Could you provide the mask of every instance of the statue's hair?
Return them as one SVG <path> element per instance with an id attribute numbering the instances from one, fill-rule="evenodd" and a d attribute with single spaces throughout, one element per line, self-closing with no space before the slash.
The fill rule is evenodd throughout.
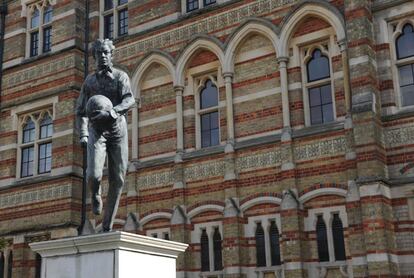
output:
<path id="1" fill-rule="evenodd" d="M 106 39 L 97 39 L 93 44 L 92 49 L 92 53 L 95 58 L 96 51 L 102 47 L 102 46 L 107 45 L 110 49 L 112 53 L 116 47 L 114 46 L 112 40 Z"/>

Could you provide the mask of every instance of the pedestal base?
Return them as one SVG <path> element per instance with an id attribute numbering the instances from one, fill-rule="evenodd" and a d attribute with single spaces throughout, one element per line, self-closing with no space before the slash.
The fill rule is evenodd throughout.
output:
<path id="1" fill-rule="evenodd" d="M 185 250 L 189 245 L 181 243 L 132 234 L 123 232 L 106 233 L 34 243 L 29 244 L 33 251 L 39 253 L 42 258 L 42 263 L 41 278 L 159 278 L 176 278 L 176 257 Z"/>

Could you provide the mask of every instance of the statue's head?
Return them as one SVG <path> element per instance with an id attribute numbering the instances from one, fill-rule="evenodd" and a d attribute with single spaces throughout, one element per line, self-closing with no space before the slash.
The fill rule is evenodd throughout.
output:
<path id="1" fill-rule="evenodd" d="M 112 67 L 112 55 L 115 48 L 112 41 L 108 39 L 97 39 L 94 43 L 92 48 L 92 52 L 94 57 L 97 64 L 98 69 L 104 69 L 102 68 Z"/>
<path id="2" fill-rule="evenodd" d="M 111 100 L 103 95 L 93 95 L 88 101 L 86 107 L 86 113 L 89 118 L 92 118 L 97 112 L 102 110 L 105 111 L 110 111 L 113 107 Z"/>

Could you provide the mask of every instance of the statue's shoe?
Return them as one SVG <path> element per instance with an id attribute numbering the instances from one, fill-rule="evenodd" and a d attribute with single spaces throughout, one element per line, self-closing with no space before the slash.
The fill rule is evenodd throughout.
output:
<path id="1" fill-rule="evenodd" d="M 103 205 L 102 199 L 100 195 L 95 195 L 91 197 L 92 201 L 92 210 L 95 215 L 100 215 L 102 213 Z"/>

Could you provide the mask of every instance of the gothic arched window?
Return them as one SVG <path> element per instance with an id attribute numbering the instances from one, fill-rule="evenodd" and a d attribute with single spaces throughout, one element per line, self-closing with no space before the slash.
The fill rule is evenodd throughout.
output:
<path id="1" fill-rule="evenodd" d="M 223 269 L 222 258 L 222 241 L 219 229 L 220 228 L 216 227 L 214 232 L 213 239 L 214 259 L 214 270 L 216 271 L 221 270 Z"/>
<path id="2" fill-rule="evenodd" d="M 5 261 L 3 252 L 0 252 L 0 278 L 4 278 L 4 271 Z"/>
<path id="3" fill-rule="evenodd" d="M 409 24 L 405 24 L 402 30 L 401 35 L 397 38 L 396 42 L 397 60 L 403 60 L 398 67 L 400 91 L 401 99 L 401 106 L 407 106 L 414 105 L 414 59 L 409 59 L 414 57 L 414 30 L 413 25 Z"/>
<path id="4" fill-rule="evenodd" d="M 410 24 L 405 24 L 403 28 L 402 27 L 402 32 L 400 36 L 398 37 L 396 41 L 397 57 L 398 59 L 402 59 L 414 56 L 414 29 L 412 25 Z"/>
<path id="5" fill-rule="evenodd" d="M 317 245 L 318 249 L 318 254 L 319 260 L 320 262 L 329 261 L 329 252 L 328 248 L 327 231 L 326 225 L 322 216 L 323 215 L 318 215 L 317 219 L 316 228 Z"/>
<path id="6" fill-rule="evenodd" d="M 23 128 L 22 141 L 23 144 L 30 144 L 28 145 L 23 145 L 26 146 L 22 148 L 21 153 L 22 154 L 21 159 L 21 177 L 33 176 L 34 160 L 34 146 L 32 143 L 35 139 L 35 123 L 30 119 L 29 119 Z"/>
<path id="7" fill-rule="evenodd" d="M 35 260 L 35 278 L 41 278 L 41 257 L 37 252 Z"/>
<path id="8" fill-rule="evenodd" d="M 271 265 L 280 265 L 281 263 L 280 249 L 279 236 L 279 232 L 277 227 L 275 221 L 271 221 L 271 223 L 269 231 L 270 244 L 271 254 Z"/>
<path id="9" fill-rule="evenodd" d="M 333 214 L 332 229 L 333 242 L 334 248 L 335 260 L 346 260 L 345 248 L 344 239 L 343 225 L 338 213 Z"/>
<path id="10" fill-rule="evenodd" d="M 205 147 L 214 146 L 219 144 L 219 127 L 218 96 L 218 91 L 216 86 L 209 78 L 200 92 L 200 111 L 201 133 L 201 147 Z"/>
<path id="11" fill-rule="evenodd" d="M 7 275 L 7 278 L 12 278 L 13 262 L 13 253 L 10 249 L 9 253 L 8 260 Z"/>
<path id="12" fill-rule="evenodd" d="M 201 251 L 200 249 L 201 255 L 201 271 L 210 271 L 209 249 L 209 241 L 207 233 L 205 229 L 203 229 L 202 232 L 200 240 L 200 245 Z"/>
<path id="13" fill-rule="evenodd" d="M 265 241 L 265 236 L 263 228 L 261 223 L 259 222 L 258 221 L 256 228 L 255 236 L 256 244 L 256 263 L 257 267 L 261 267 L 266 266 L 266 260 Z"/>

